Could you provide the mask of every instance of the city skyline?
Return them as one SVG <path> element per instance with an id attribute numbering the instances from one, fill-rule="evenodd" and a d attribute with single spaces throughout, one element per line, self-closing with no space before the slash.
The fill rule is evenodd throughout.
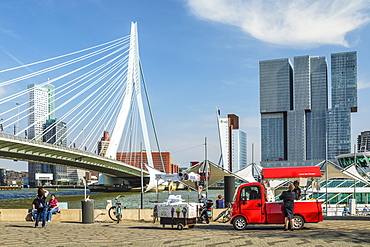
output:
<path id="1" fill-rule="evenodd" d="M 352 114 L 352 147 L 361 132 L 368 130 L 366 122 L 369 111 L 365 106 L 370 103 L 367 96 L 370 92 L 370 73 L 367 58 L 370 54 L 367 44 L 370 37 L 369 16 L 369 7 L 366 1 L 347 2 L 343 1 L 331 1 L 303 2 L 299 5 L 294 1 L 287 1 L 283 7 L 272 2 L 259 3 L 248 1 L 218 1 L 216 5 L 208 1 L 165 1 L 160 2 L 144 1 L 112 1 L 107 4 L 103 1 L 83 1 L 74 3 L 39 1 L 35 2 L 19 1 L 0 3 L 0 7 L 5 10 L 0 19 L 0 70 L 64 54 L 106 42 L 128 34 L 131 21 L 138 21 L 140 54 L 151 100 L 160 143 L 163 151 L 170 151 L 175 165 L 186 166 L 191 160 L 204 160 L 204 137 L 207 137 L 209 148 L 209 159 L 215 162 L 219 161 L 220 153 L 217 126 L 217 116 L 214 109 L 218 106 L 225 113 L 234 113 L 240 117 L 241 127 L 248 134 L 248 163 L 252 162 L 251 145 L 255 146 L 254 161 L 260 161 L 260 126 L 258 84 L 258 62 L 262 60 L 301 56 L 312 54 L 329 57 L 331 53 L 351 51 L 357 51 L 358 75 L 358 112 Z M 21 170 L 16 162 L 1 160 L 0 167 Z M 0 97 L 5 96 L 9 88 L 0 88 Z M 15 85 L 14 90 L 24 90 Z M 0 80 L 6 79 L 0 73 Z M 287 15 L 280 15 L 282 11 Z M 293 16 L 300 16 L 299 20 Z"/>
<path id="2" fill-rule="evenodd" d="M 260 98 L 262 153 L 261 166 L 297 166 L 314 165 L 326 159 L 335 160 L 336 156 L 351 152 L 351 112 L 357 112 L 357 56 L 356 52 L 331 53 L 331 67 L 329 71 L 326 57 L 312 56 L 302 56 L 294 57 L 294 64 L 287 58 L 260 61 Z M 328 106 L 329 90 L 332 98 L 332 106 Z M 332 79 L 330 89 L 328 78 L 330 74 Z"/>

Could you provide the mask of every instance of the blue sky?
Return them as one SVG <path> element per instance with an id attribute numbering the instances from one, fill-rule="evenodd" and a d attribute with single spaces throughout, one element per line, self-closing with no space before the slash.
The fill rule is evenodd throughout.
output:
<path id="1" fill-rule="evenodd" d="M 129 35 L 131 22 L 138 22 L 140 54 L 149 92 L 161 148 L 172 153 L 173 163 L 186 167 L 190 161 L 204 159 L 204 137 L 208 140 L 209 159 L 217 163 L 220 155 L 217 128 L 216 107 L 220 107 L 222 118 L 231 113 L 240 116 L 240 128 L 246 132 L 248 137 L 248 162 L 251 162 L 251 144 L 255 143 L 255 162 L 260 160 L 260 129 L 258 61 L 279 58 L 291 58 L 302 55 L 326 56 L 330 67 L 330 53 L 356 50 L 358 54 L 358 112 L 352 115 L 352 139 L 353 145 L 360 131 L 370 130 L 369 119 L 370 72 L 368 59 L 370 55 L 369 1 L 320 0 L 316 1 L 304 0 L 288 1 L 212 0 L 124 0 L 108 0 L 52 1 L 48 0 L 28 1 L 24 0 L 4 1 L 0 2 L 0 70 L 17 66 L 21 63 L 29 63 L 68 53 Z M 0 160 L 0 167 L 18 170 L 27 170 L 26 163 Z M 0 87 L 0 98 L 7 94 Z"/>

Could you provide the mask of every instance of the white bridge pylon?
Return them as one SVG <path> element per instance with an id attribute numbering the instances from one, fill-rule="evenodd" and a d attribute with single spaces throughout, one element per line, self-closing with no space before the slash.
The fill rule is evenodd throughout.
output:
<path id="1" fill-rule="evenodd" d="M 148 132 L 144 110 L 142 96 L 141 92 L 140 67 L 140 60 L 138 48 L 138 40 L 137 23 L 131 23 L 130 47 L 128 65 L 128 71 L 126 85 L 126 91 L 123 96 L 123 100 L 111 137 L 110 143 L 105 156 L 109 158 L 115 159 L 118 148 L 123 132 L 125 126 L 128 121 L 128 118 L 133 100 L 134 96 L 138 105 L 140 120 L 146 153 L 149 165 L 154 168 L 153 163 Z"/>
<path id="2" fill-rule="evenodd" d="M 154 167 L 153 162 L 148 132 L 141 91 L 141 84 L 140 61 L 138 46 L 138 40 L 137 23 L 131 23 L 130 47 L 129 54 L 127 76 L 126 82 L 121 85 L 126 87 L 125 93 L 123 96 L 122 104 L 112 133 L 110 143 L 106 152 L 105 156 L 109 158 L 116 159 L 116 155 L 124 129 L 127 124 L 133 100 L 137 103 L 144 142 L 148 163 L 149 166 Z M 99 177 L 99 182 L 104 184 L 108 182 L 105 177 Z"/>

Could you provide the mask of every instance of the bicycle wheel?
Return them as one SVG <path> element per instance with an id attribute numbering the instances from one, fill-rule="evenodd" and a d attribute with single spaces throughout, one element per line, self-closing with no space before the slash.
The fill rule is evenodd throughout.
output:
<path id="1" fill-rule="evenodd" d="M 221 222 L 226 223 L 229 221 L 230 221 L 231 217 L 230 215 L 230 211 L 227 212 L 229 213 L 226 213 L 223 217 L 223 221 Z"/>
<path id="2" fill-rule="evenodd" d="M 117 221 L 116 214 L 116 208 L 117 207 L 113 206 L 108 210 L 108 214 L 110 218 L 114 221 Z"/>
<path id="3" fill-rule="evenodd" d="M 219 219 L 225 214 L 226 210 L 223 211 L 213 220 L 216 221 Z"/>

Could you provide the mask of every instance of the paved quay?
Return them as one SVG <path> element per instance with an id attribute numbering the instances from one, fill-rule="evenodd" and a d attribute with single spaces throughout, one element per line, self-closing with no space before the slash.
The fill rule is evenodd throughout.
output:
<path id="1" fill-rule="evenodd" d="M 231 224 L 213 222 L 208 225 L 204 224 L 197 224 L 192 230 L 186 227 L 181 231 L 169 226 L 163 228 L 159 223 L 124 221 L 119 224 L 111 222 L 97 222 L 93 224 L 84 224 L 77 222 L 48 222 L 46 228 L 34 228 L 34 222 L 0 222 L 0 246 L 147 246 L 266 246 L 337 246 L 370 246 L 370 217 L 328 217 L 330 218 L 317 224 L 306 224 L 302 230 L 284 232 L 282 225 L 249 225 L 245 231 L 235 231 Z"/>

